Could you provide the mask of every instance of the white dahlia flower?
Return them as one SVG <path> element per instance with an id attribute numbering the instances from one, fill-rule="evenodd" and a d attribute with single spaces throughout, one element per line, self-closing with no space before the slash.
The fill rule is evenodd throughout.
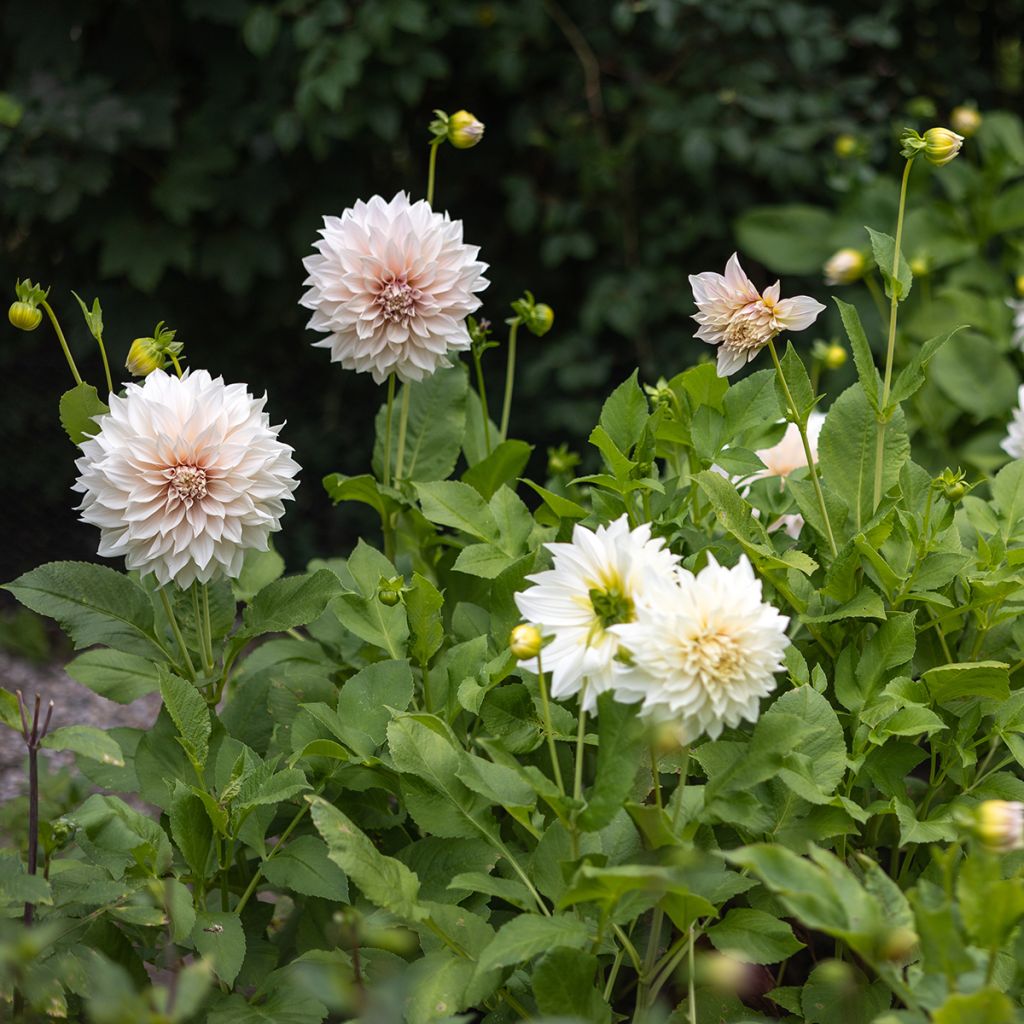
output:
<path id="1" fill-rule="evenodd" d="M 797 296 L 780 301 L 780 281 L 759 293 L 740 266 L 738 256 L 734 253 L 728 262 L 724 275 L 706 272 L 689 277 L 698 312 L 692 316 L 700 326 L 695 336 L 708 343 L 719 346 L 717 368 L 720 377 L 730 375 L 743 367 L 772 339 L 783 330 L 798 331 L 809 327 L 826 307 L 809 296 Z"/>
<path id="2" fill-rule="evenodd" d="M 1018 403 L 1013 412 L 1012 418 L 1007 429 L 1007 435 L 1001 443 L 1003 450 L 1014 459 L 1024 458 L 1024 384 L 1018 389 Z"/>
<path id="3" fill-rule="evenodd" d="M 183 588 L 198 580 L 205 583 L 218 574 L 238 577 L 246 549 L 267 550 L 269 534 L 279 529 L 285 501 L 293 496 L 299 466 L 291 457 L 293 449 L 277 439 L 281 426 L 273 427 L 263 409 L 267 398 L 254 398 L 243 383 L 227 385 L 204 370 L 190 371 L 180 378 L 155 369 L 141 384 L 129 383 L 124 396 L 110 395 L 110 412 L 97 418 L 98 433 L 82 444 L 82 457 L 75 462 L 80 474 L 73 489 L 82 493 L 81 520 L 101 528 L 100 556 L 124 557 L 127 569 L 155 575 L 161 585 L 173 581 Z"/>
<path id="4" fill-rule="evenodd" d="M 329 334 L 313 346 L 331 349 L 331 358 L 347 369 L 370 373 L 379 384 L 393 372 L 403 381 L 420 381 L 448 363 L 447 353 L 471 348 L 465 319 L 482 305 L 476 294 L 490 283 L 482 276 L 488 265 L 478 261 L 479 248 L 463 243 L 462 223 L 434 211 L 423 199 L 412 204 L 407 193 L 399 192 L 389 203 L 377 195 L 344 211 L 341 217 L 325 217 L 317 252 L 302 261 L 309 275 L 304 284 L 309 286 L 299 303 L 313 312 L 307 327 Z"/>
<path id="5" fill-rule="evenodd" d="M 551 695 L 561 699 L 581 692 L 584 710 L 593 711 L 599 694 L 616 687 L 636 669 L 618 658 L 620 642 L 614 631 L 615 625 L 633 622 L 645 606 L 663 590 L 673 588 L 681 568 L 677 557 L 665 548 L 661 539 L 652 539 L 649 523 L 630 531 L 626 515 L 594 532 L 577 523 L 571 543 L 547 543 L 553 557 L 553 568 L 527 577 L 534 585 L 514 597 L 521 615 L 553 640 L 542 651 L 542 665 L 551 678 Z M 535 661 L 524 664 L 536 672 Z"/>
<path id="6" fill-rule="evenodd" d="M 756 453 L 766 468 L 751 475 L 750 480 L 772 477 L 779 479 L 779 489 L 784 488 L 787 477 L 794 471 L 808 466 L 807 456 L 796 424 L 789 423 L 780 442 L 770 448 L 758 450 Z M 820 434 L 825 421 L 825 414 L 813 410 L 808 419 L 807 432 L 812 458 L 817 462 L 817 447 Z M 791 537 L 798 538 L 805 522 L 799 512 L 782 516 L 768 527 L 770 531 L 781 527 Z"/>
<path id="7" fill-rule="evenodd" d="M 775 673 L 783 669 L 783 654 L 789 642 L 785 632 L 789 619 L 761 599 L 761 585 L 745 555 L 734 568 L 724 568 L 710 554 L 708 565 L 697 575 L 684 571 L 673 595 L 651 603 L 635 622 L 613 626 L 637 671 L 616 680 L 616 697 L 625 702 L 642 701 L 641 715 L 679 723 L 683 742 L 691 742 L 704 733 L 716 739 L 724 727 L 758 719 L 760 699 L 775 689 Z"/>
<path id="8" fill-rule="evenodd" d="M 1013 299 L 1008 299 L 1007 304 L 1013 312 L 1013 327 L 1012 344 L 1019 349 L 1024 349 L 1024 299 L 1017 300 Z"/>

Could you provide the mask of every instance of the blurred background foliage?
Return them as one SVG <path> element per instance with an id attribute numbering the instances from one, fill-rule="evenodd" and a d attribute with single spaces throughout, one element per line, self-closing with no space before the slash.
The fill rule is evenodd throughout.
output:
<path id="1" fill-rule="evenodd" d="M 524 339 L 513 432 L 538 445 L 528 473 L 543 478 L 546 445 L 564 439 L 581 446 L 607 390 L 639 364 L 645 377 L 669 376 L 710 352 L 692 337 L 689 273 L 720 267 L 736 245 L 735 219 L 752 207 L 795 203 L 856 213 L 880 175 L 898 173 L 895 134 L 906 124 L 924 127 L 966 100 L 987 110 L 1021 108 L 1024 0 L 891 0 L 872 5 L 846 0 L 349 0 L 7 0 L 0 8 L 0 281 L 26 276 L 47 283 L 82 369 L 99 385 L 99 360 L 69 290 L 103 301 L 112 360 L 122 364 L 130 341 L 164 319 L 177 328 L 193 363 L 271 392 L 270 410 L 304 465 L 304 483 L 279 545 L 294 568 L 311 555 L 343 552 L 362 524 L 350 503 L 333 509 L 319 484 L 324 473 L 365 471 L 381 389 L 330 364 L 304 327 L 301 265 L 325 213 L 338 214 L 358 197 L 424 189 L 430 111 L 467 107 L 488 124 L 485 142 L 469 152 L 440 154 L 437 204 L 465 221 L 465 234 L 492 266 L 483 314 L 499 325 L 524 287 L 556 309 L 556 327 L 545 339 Z M 56 421 L 56 399 L 71 381 L 49 327 L 22 335 L 4 325 L 0 359 L 3 387 L 0 420 L 5 461 L 0 578 L 8 579 L 46 559 L 92 557 L 96 536 L 72 512 L 73 451 Z M 790 220 L 740 252 L 761 284 L 784 236 L 817 255 L 788 268 L 784 290 L 827 295 L 820 273 L 821 222 Z M 1009 345 L 1009 311 L 989 328 L 1000 359 Z M 503 358 L 492 353 L 487 373 L 499 387 Z M 935 174 L 917 170 L 916 188 L 934 188 Z M 856 142 L 839 156 L 835 140 L 845 134 Z M 988 288 L 992 297 L 1010 289 L 1009 278 Z"/>

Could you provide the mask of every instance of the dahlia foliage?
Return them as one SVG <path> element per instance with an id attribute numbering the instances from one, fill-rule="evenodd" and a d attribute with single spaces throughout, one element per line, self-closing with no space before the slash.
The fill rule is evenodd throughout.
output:
<path id="1" fill-rule="evenodd" d="M 900 254 L 912 168 L 936 174 L 960 153 L 959 136 L 932 131 L 900 138 L 905 162 L 894 236 L 876 232 L 827 263 L 829 280 L 866 289 L 859 305 L 756 290 L 734 254 L 723 273 L 692 274 L 697 339 L 678 335 L 671 375 L 644 388 L 636 371 L 607 396 L 584 451 L 536 447 L 515 437 L 515 368 L 576 318 L 524 292 L 507 310 L 480 308 L 486 268 L 456 222 L 410 194 L 372 198 L 324 221 L 301 300 L 333 361 L 388 385 L 377 417 L 372 472 L 323 478 L 347 536 L 374 514 L 380 527 L 288 574 L 271 538 L 283 527 L 300 468 L 254 390 L 199 369 L 203 349 L 162 324 L 123 348 L 136 382 L 114 387 L 98 301 L 81 309 L 98 349 L 87 365 L 62 346 L 75 385 L 60 398 L 60 420 L 77 448 L 79 514 L 101 562 L 48 562 L 6 585 L 14 599 L 59 623 L 76 651 L 67 673 L 107 701 L 160 698 L 145 728 L 99 729 L 0 689 L 0 721 L 20 734 L 29 762 L 28 812 L 12 801 L 10 848 L 0 856 L 0 1019 L 195 1024 L 561 1020 L 590 1024 L 789 1020 L 801 1024 L 1015 1024 L 1024 1018 L 1024 395 L 1007 428 L 978 390 L 979 433 L 961 447 L 946 399 L 985 349 L 940 307 L 978 272 L 947 288 L 912 287 L 943 334 L 921 341 L 900 325 L 916 272 Z M 494 138 L 470 112 L 435 112 L 424 162 L 431 198 L 441 168 Z M 46 287 L 18 280 L 9 322 L 27 333 L 58 324 Z M 45 751 L 70 751 L 89 785 L 48 787 Z M 1003 364 L 1014 354 L 1002 295 L 970 308 L 999 311 Z M 809 269 L 821 272 L 823 239 L 807 239 Z M 1018 138 L 1003 125 L 984 145 Z M 814 324 L 822 338 L 790 340 Z"/>

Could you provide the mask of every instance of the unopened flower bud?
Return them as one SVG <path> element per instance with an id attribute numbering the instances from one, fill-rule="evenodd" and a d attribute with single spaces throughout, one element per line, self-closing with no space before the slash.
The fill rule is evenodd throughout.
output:
<path id="1" fill-rule="evenodd" d="M 485 128 L 484 124 L 471 113 L 465 110 L 460 110 L 448 117 L 447 134 L 448 140 L 455 148 L 462 149 L 472 148 L 482 140 Z"/>
<path id="2" fill-rule="evenodd" d="M 400 601 L 400 595 L 396 591 L 389 589 L 382 589 L 378 591 L 378 597 L 381 603 L 388 607 L 395 607 Z"/>
<path id="3" fill-rule="evenodd" d="M 554 317 L 553 309 L 548 305 L 543 303 L 538 303 L 533 307 L 532 314 L 526 321 L 526 326 L 534 335 L 539 337 L 545 335 L 552 328 Z"/>
<path id="4" fill-rule="evenodd" d="M 833 341 L 826 347 L 823 358 L 823 362 L 826 368 L 830 370 L 836 370 L 845 365 L 848 359 L 848 354 L 846 348 L 838 342 Z"/>
<path id="5" fill-rule="evenodd" d="M 520 660 L 535 658 L 540 652 L 542 645 L 542 637 L 540 631 L 533 625 L 524 623 L 514 627 L 510 634 L 509 647 L 513 655 Z"/>
<path id="6" fill-rule="evenodd" d="M 555 448 L 548 448 L 548 476 L 556 476 L 570 473 L 580 462 L 580 456 L 574 452 L 569 451 L 567 445 L 563 444 Z"/>
<path id="7" fill-rule="evenodd" d="M 401 575 L 390 578 L 380 576 L 377 596 L 379 601 L 387 607 L 396 607 L 402 599 L 402 593 L 407 589 L 404 584 L 404 579 Z"/>
<path id="8" fill-rule="evenodd" d="M 976 134 L 982 123 L 983 117 L 975 107 L 964 105 L 959 105 L 951 113 L 951 124 L 954 130 L 966 138 L 971 138 Z"/>
<path id="9" fill-rule="evenodd" d="M 960 151 L 964 137 L 949 129 L 941 127 L 934 127 L 927 130 L 923 135 L 925 157 L 935 166 L 943 166 L 955 158 Z"/>
<path id="10" fill-rule="evenodd" d="M 927 275 L 930 269 L 930 265 L 928 259 L 924 256 L 915 256 L 909 262 L 909 266 L 912 273 L 915 277 L 922 277 Z"/>
<path id="11" fill-rule="evenodd" d="M 18 329 L 26 332 L 35 330 L 42 321 L 42 312 L 36 307 L 30 303 L 22 301 L 16 301 L 10 306 L 8 315 L 11 325 Z"/>
<path id="12" fill-rule="evenodd" d="M 1024 802 L 991 799 L 982 802 L 976 810 L 976 834 L 986 848 L 995 853 L 1003 853 L 1024 848 Z"/>
<path id="13" fill-rule="evenodd" d="M 858 140 L 852 135 L 848 133 L 840 134 L 835 140 L 834 145 L 834 151 L 837 156 L 842 159 L 848 159 L 852 157 L 857 153 L 859 146 Z"/>
<path id="14" fill-rule="evenodd" d="M 973 487 L 966 482 L 966 474 L 959 468 L 955 471 L 947 467 L 933 482 L 933 487 L 939 490 L 946 499 L 954 504 L 960 501 Z"/>
<path id="15" fill-rule="evenodd" d="M 825 264 L 823 268 L 825 283 L 830 286 L 854 283 L 863 276 L 866 266 L 866 261 L 863 254 L 855 248 L 842 248 L 835 252 Z"/>
<path id="16" fill-rule="evenodd" d="M 135 339 L 131 344 L 125 365 L 132 375 L 138 377 L 144 377 L 155 370 L 165 367 L 165 358 L 153 338 L 140 338 Z"/>
<path id="17" fill-rule="evenodd" d="M 1024 274 L 1021 274 L 1016 277 L 1015 285 L 1018 295 L 1024 297 Z"/>
<path id="18" fill-rule="evenodd" d="M 714 953 L 709 952 L 702 955 L 697 966 L 697 978 L 701 984 L 721 994 L 739 995 L 747 988 L 748 965 L 732 955 L 718 952 Z"/>
<path id="19" fill-rule="evenodd" d="M 882 959 L 891 963 L 901 964 L 907 962 L 913 955 L 918 946 L 918 936 L 913 929 L 905 927 L 898 927 L 889 930 L 882 935 L 878 948 L 879 955 Z"/>

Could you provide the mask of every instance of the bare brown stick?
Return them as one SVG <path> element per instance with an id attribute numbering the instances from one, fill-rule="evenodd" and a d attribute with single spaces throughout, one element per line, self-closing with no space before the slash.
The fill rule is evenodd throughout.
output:
<path id="1" fill-rule="evenodd" d="M 24 697 L 22 691 L 18 689 L 17 696 L 22 725 L 22 735 L 28 752 L 29 764 L 29 823 L 28 846 L 28 874 L 33 875 L 37 874 L 38 856 L 39 805 L 38 751 L 49 729 L 54 709 L 54 702 L 49 700 L 45 718 L 40 729 L 41 699 L 37 693 L 35 697 L 31 729 L 29 726 Z M 34 903 L 26 901 L 23 919 L 26 926 L 32 925 L 34 917 Z"/>

